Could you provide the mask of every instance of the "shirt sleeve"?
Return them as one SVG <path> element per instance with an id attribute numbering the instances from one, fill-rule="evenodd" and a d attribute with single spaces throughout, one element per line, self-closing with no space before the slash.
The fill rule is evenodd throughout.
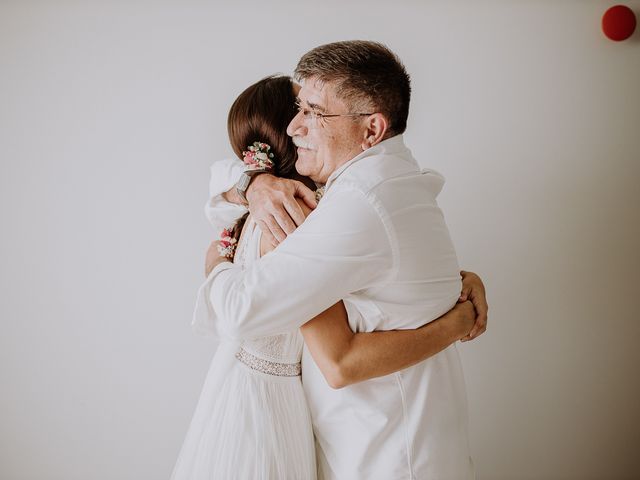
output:
<path id="1" fill-rule="evenodd" d="M 245 269 L 230 263 L 221 264 L 212 273 L 205 285 L 202 294 L 208 297 L 210 320 L 228 337 L 238 340 L 280 334 L 297 328 L 351 293 L 374 286 L 392 275 L 395 263 L 389 232 L 379 209 L 361 191 L 349 189 L 331 189 L 303 224 L 275 249 Z"/>
<path id="2" fill-rule="evenodd" d="M 237 205 L 226 201 L 221 195 L 230 190 L 235 185 L 244 169 L 244 165 L 239 159 L 228 158 L 214 162 L 210 168 L 211 175 L 209 185 L 209 199 L 205 205 L 205 215 L 213 227 L 216 232 L 220 232 L 223 228 L 227 228 L 233 224 L 248 211 L 246 207 L 242 205 Z"/>

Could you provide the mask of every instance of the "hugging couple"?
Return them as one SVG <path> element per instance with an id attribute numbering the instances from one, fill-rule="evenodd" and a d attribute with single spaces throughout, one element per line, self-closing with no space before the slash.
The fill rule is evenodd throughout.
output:
<path id="1" fill-rule="evenodd" d="M 173 473 L 172 480 L 441 479 L 465 480 L 475 478 L 468 442 L 465 384 L 456 342 L 474 339 L 486 330 L 487 308 L 484 287 L 478 275 L 460 271 L 455 250 L 436 199 L 445 181 L 436 171 L 421 168 L 404 142 L 411 90 L 409 76 L 398 57 L 383 44 L 369 41 L 345 41 L 320 46 L 303 55 L 295 70 L 295 77 L 270 76 L 250 86 L 234 101 L 228 116 L 229 139 L 237 158 L 213 163 L 206 215 L 221 234 L 208 249 L 205 262 L 206 280 L 199 289 L 192 327 L 215 337 L 219 343 Z"/>

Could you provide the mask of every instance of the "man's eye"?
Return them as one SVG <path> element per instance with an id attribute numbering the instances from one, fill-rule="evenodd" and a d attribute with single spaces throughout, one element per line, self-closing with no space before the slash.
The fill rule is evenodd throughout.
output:
<path id="1" fill-rule="evenodd" d="M 301 105 L 296 103 L 296 107 L 298 112 L 302 112 L 303 116 L 307 118 L 316 118 L 321 115 L 320 114 L 313 110 L 305 108 Z"/>

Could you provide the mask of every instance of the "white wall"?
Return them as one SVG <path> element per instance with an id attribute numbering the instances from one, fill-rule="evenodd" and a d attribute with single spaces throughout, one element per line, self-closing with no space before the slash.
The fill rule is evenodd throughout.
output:
<path id="1" fill-rule="evenodd" d="M 599 30 L 600 17 L 610 4 L 602 1 L 434 2 L 396 1 L 382 7 L 368 2 L 316 2 L 313 7 L 296 2 L 244 3 L 232 7 L 196 0 L 184 2 L 4 2 L 0 4 L 0 273 L 2 334 L 0 338 L 0 479 L 131 480 L 168 478 L 185 433 L 210 359 L 212 345 L 191 333 L 189 322 L 204 251 L 211 233 L 202 213 L 210 161 L 229 154 L 225 124 L 228 107 L 243 87 L 272 72 L 290 73 L 301 54 L 320 43 L 351 38 L 383 40 L 402 57 L 412 75 L 414 93 L 407 141 L 422 164 L 440 170 L 449 179 L 441 199 L 463 267 L 480 272 L 487 283 L 491 308 L 489 332 L 474 343 L 461 346 L 468 384 L 472 446 L 480 479 L 637 479 L 635 460 L 640 443 L 639 382 L 640 321 L 637 315 L 640 153 L 640 32 L 624 43 L 609 42 Z M 640 14 L 640 0 L 626 2 Z"/>

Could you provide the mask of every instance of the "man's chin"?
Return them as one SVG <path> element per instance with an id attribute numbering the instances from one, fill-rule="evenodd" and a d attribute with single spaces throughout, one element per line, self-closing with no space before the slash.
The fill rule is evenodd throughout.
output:
<path id="1" fill-rule="evenodd" d="M 313 171 L 310 164 L 299 156 L 296 162 L 295 167 L 297 171 L 300 175 L 311 177 L 313 173 Z"/>

